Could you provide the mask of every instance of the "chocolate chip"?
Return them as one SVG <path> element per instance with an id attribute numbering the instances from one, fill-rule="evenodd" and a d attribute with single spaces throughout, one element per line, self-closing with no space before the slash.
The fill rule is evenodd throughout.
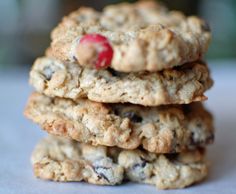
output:
<path id="1" fill-rule="evenodd" d="M 203 22 L 201 25 L 202 30 L 207 31 L 205 32 L 210 32 L 211 30 L 209 24 L 207 22 Z"/>
<path id="2" fill-rule="evenodd" d="M 103 178 L 104 179 L 108 182 L 110 182 L 108 178 L 102 173 L 101 172 L 98 176 L 99 178 Z"/>
<path id="3" fill-rule="evenodd" d="M 178 137 L 177 138 L 177 134 L 175 130 L 171 131 L 173 132 L 173 135 L 171 147 L 169 151 L 171 153 L 176 153 L 176 152 L 180 147 L 180 142 L 177 141 Z"/>
<path id="4" fill-rule="evenodd" d="M 76 56 L 73 56 L 73 60 L 76 61 L 77 61 L 77 60 Z"/>
<path id="5" fill-rule="evenodd" d="M 93 168 L 96 169 L 102 169 L 107 170 L 111 168 L 107 167 L 101 166 L 97 166 Z"/>
<path id="6" fill-rule="evenodd" d="M 97 166 L 92 168 L 94 169 L 94 170 L 97 174 L 99 179 L 103 178 L 104 179 L 108 182 L 111 182 L 109 180 L 103 172 L 99 172 L 102 171 L 104 171 L 105 169 L 105 171 L 110 169 L 110 168 L 102 166 Z"/>
<path id="7" fill-rule="evenodd" d="M 54 72 L 51 68 L 47 66 L 47 68 L 46 66 L 43 70 L 43 74 L 47 81 L 50 81 Z"/>
<path id="8" fill-rule="evenodd" d="M 108 71 L 113 75 L 111 76 L 117 77 L 121 77 L 122 73 L 114 70 L 115 69 L 109 68 L 107 68 L 107 72 Z"/>
<path id="9" fill-rule="evenodd" d="M 134 112 L 126 112 L 122 115 L 125 117 L 127 117 L 133 122 L 137 122 L 138 123 L 142 122 L 143 118 L 142 120 L 142 117 L 141 117 Z"/>
<path id="10" fill-rule="evenodd" d="M 145 166 L 147 165 L 147 161 L 142 158 L 141 157 L 141 162 L 139 163 L 134 164 L 131 168 L 131 171 L 133 171 L 132 173 L 140 180 L 144 180 L 148 177 L 145 176 L 147 176 L 144 171 Z"/>
<path id="11" fill-rule="evenodd" d="M 147 162 L 146 161 L 141 159 L 143 161 L 141 163 L 137 163 L 132 166 L 132 169 L 135 170 L 137 168 L 144 168 L 146 166 Z"/>

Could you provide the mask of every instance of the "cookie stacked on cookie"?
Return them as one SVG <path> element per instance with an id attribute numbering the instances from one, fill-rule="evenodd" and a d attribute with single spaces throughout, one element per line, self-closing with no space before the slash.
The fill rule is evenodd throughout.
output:
<path id="1" fill-rule="evenodd" d="M 53 30 L 51 46 L 46 52 L 45 56 L 37 59 L 30 73 L 30 82 L 36 90 L 30 97 L 25 111 L 25 115 L 39 125 L 51 135 L 40 142 L 37 146 L 32 156 L 32 161 L 35 175 L 40 178 L 58 181 L 86 181 L 93 184 L 110 185 L 119 184 L 126 180 L 157 185 L 159 189 L 183 188 L 201 180 L 206 177 L 208 168 L 205 159 L 205 146 L 213 142 L 214 136 L 213 118 L 200 102 L 208 98 L 203 93 L 213 85 L 207 65 L 201 60 L 208 47 L 211 35 L 208 25 L 197 17 L 187 17 L 176 11 L 168 11 L 164 6 L 152 1 L 142 1 L 132 4 L 124 3 L 106 7 L 101 13 L 89 8 L 81 8 L 63 19 L 61 23 Z"/>

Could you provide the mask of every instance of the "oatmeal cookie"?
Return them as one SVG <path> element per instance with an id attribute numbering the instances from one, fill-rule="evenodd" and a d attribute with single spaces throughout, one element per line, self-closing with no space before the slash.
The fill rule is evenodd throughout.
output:
<path id="1" fill-rule="evenodd" d="M 49 180 L 60 181 L 81 181 L 83 180 L 93 184 L 106 185 L 113 185 L 120 184 L 125 178 L 131 181 L 155 185 L 160 189 L 173 189 L 186 187 L 201 180 L 207 176 L 208 168 L 204 156 L 204 151 L 200 150 L 190 151 L 178 154 L 153 154 L 139 149 L 133 150 L 127 150 L 119 149 L 115 147 L 111 148 L 103 146 L 99 146 L 97 147 L 86 144 L 81 144 L 77 142 L 55 137 L 47 137 L 40 142 L 36 147 L 31 158 L 35 175 L 40 178 Z"/>
<path id="2" fill-rule="evenodd" d="M 117 146 L 126 149 L 134 149 L 141 145 L 142 147 L 150 152 L 161 153 L 168 153 L 179 152 L 188 149 L 192 149 L 198 147 L 203 147 L 214 141 L 214 130 L 212 117 L 203 107 L 200 102 L 188 105 L 173 105 L 157 107 L 145 107 L 129 104 L 104 104 L 90 101 L 86 99 L 80 99 L 76 101 L 65 99 L 47 97 L 39 93 L 35 93 L 31 95 L 25 110 L 25 115 L 32 120 L 37 123 L 45 130 L 51 134 L 67 137 L 85 143 L 89 143 L 94 145 Z"/>
<path id="3" fill-rule="evenodd" d="M 200 59 L 207 50 L 211 36 L 210 29 L 206 22 L 194 16 L 187 17 L 183 13 L 176 11 L 169 11 L 163 6 L 153 1 L 141 1 L 133 4 L 123 3 L 105 7 L 102 12 L 98 12 L 91 8 L 83 7 L 63 18 L 62 22 L 54 29 L 51 36 L 52 40 L 51 47 L 51 52 L 53 56 L 64 61 L 69 61 L 80 65 L 93 66 L 97 59 L 99 51 L 95 50 L 93 46 L 83 47 L 80 46 L 80 40 L 86 35 L 95 33 L 103 36 L 108 40 L 113 50 L 113 55 L 110 65 L 114 70 L 124 72 L 133 72 L 148 71 L 152 72 L 170 68 Z"/>
<path id="4" fill-rule="evenodd" d="M 73 63 L 67 63 L 56 60 L 50 57 L 43 57 L 38 59 L 37 59 L 30 73 L 30 82 L 38 92 L 43 93 L 51 97 L 61 97 L 76 100 L 80 98 L 85 97 L 93 101 L 108 103 L 123 103 L 127 102 L 147 106 L 154 106 L 168 104 L 187 104 L 196 101 L 202 101 L 206 99 L 204 92 L 212 86 L 213 82 L 210 77 L 209 71 L 206 65 L 202 62 L 195 62 L 171 69 L 158 72 L 146 73 L 148 72 L 122 73 L 110 69 L 99 70 L 81 67 Z"/>

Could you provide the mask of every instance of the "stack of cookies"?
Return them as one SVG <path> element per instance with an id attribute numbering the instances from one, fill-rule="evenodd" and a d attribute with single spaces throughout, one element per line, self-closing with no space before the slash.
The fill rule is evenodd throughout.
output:
<path id="1" fill-rule="evenodd" d="M 128 180 L 136 182 L 156 185 L 160 189 L 182 188 L 200 181 L 206 177 L 208 170 L 204 147 L 214 141 L 214 130 L 212 116 L 204 107 L 201 102 L 208 98 L 203 93 L 213 85 L 207 65 L 201 60 L 208 47 L 211 35 L 208 25 L 200 19 L 194 16 L 188 17 L 177 11 L 168 11 L 164 6 L 153 1 L 141 1 L 133 4 L 125 3 L 107 6 L 102 12 L 98 12 L 91 8 L 81 8 L 63 19 L 61 23 L 54 29 L 51 36 L 52 42 L 44 57 L 37 59 L 30 73 L 30 82 L 36 91 L 30 97 L 25 110 L 25 115 L 39 125 L 50 134 L 37 145 L 32 156 L 32 162 L 35 175 L 40 178 L 57 181 L 86 181 L 90 183 L 102 185 L 116 185 Z"/>

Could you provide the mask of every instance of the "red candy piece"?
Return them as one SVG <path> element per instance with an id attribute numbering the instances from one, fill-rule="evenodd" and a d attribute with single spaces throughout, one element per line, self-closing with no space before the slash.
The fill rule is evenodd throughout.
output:
<path id="1" fill-rule="evenodd" d="M 113 50 L 107 38 L 99 34 L 86 34 L 88 35 L 84 35 L 80 40 L 79 45 L 85 46 L 88 45 L 92 46 L 96 51 L 96 60 L 94 61 L 96 69 L 106 68 L 107 67 L 111 65 L 111 63 L 113 55 Z"/>

